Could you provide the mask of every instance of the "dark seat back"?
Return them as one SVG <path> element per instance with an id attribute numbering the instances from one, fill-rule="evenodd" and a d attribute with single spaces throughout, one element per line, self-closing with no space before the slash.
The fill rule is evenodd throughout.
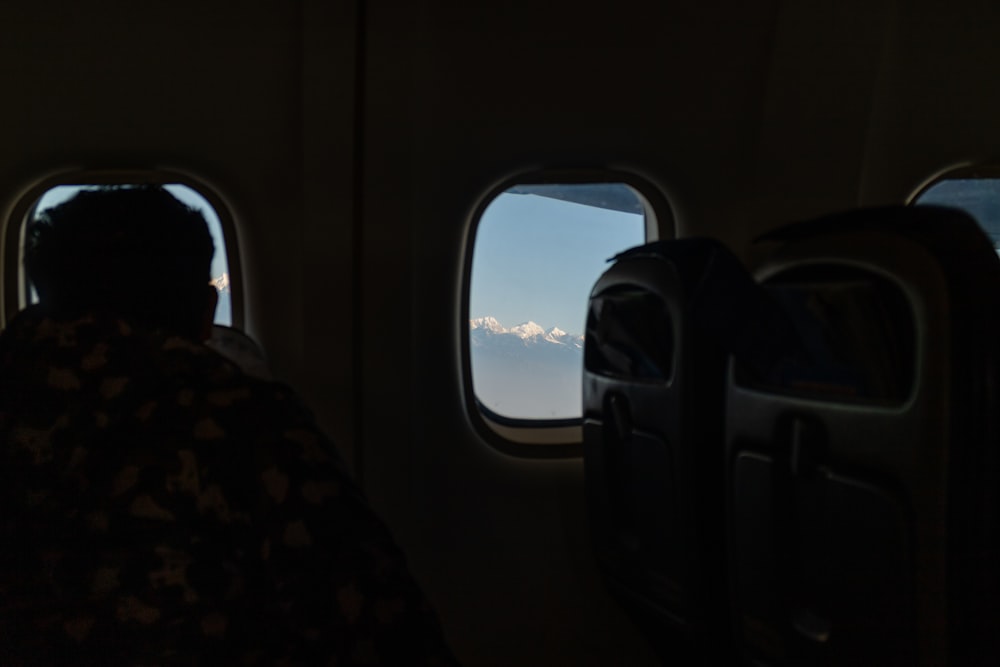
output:
<path id="1" fill-rule="evenodd" d="M 898 665 L 1000 664 L 997 642 L 1000 550 L 997 353 L 1000 342 L 1000 263 L 990 242 L 967 215 L 950 209 L 894 207 L 853 212 L 792 226 L 767 237 L 779 246 L 759 273 L 762 284 L 791 322 L 797 341 L 780 362 L 764 372 L 736 359 L 730 369 L 726 402 L 726 432 L 732 598 L 735 633 L 745 655 L 761 664 Z"/>
<path id="2" fill-rule="evenodd" d="M 704 238 L 652 243 L 621 254 L 592 290 L 585 338 L 583 396 L 586 486 L 595 550 L 609 582 L 664 657 L 688 663 L 728 657 L 730 648 L 727 597 L 724 518 L 725 512 L 723 405 L 726 358 L 732 346 L 776 339 L 749 313 L 758 311 L 760 290 L 738 260 L 721 244 Z M 757 351 L 767 345 L 748 346 Z"/>

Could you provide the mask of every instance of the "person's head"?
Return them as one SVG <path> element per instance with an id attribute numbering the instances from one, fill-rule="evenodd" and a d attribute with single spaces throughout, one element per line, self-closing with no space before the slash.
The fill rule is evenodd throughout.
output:
<path id="1" fill-rule="evenodd" d="M 183 204 L 160 186 L 113 186 L 83 190 L 63 204 L 44 210 L 28 225 L 24 263 L 27 276 L 37 291 L 41 305 L 59 316 L 77 316 L 86 312 L 99 312 L 130 318 L 158 328 L 164 328 L 192 338 L 204 338 L 209 330 L 216 301 L 215 289 L 209 285 L 213 243 L 202 213 Z"/>

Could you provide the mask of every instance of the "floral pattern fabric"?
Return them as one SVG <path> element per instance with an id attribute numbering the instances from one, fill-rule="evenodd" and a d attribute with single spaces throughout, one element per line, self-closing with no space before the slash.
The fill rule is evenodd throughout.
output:
<path id="1" fill-rule="evenodd" d="M 0 338 L 0 664 L 145 665 L 454 665 L 436 618 L 409 573 L 388 532 L 369 507 L 333 447 L 292 392 L 284 385 L 250 378 L 218 354 L 192 341 L 142 329 L 124 320 L 90 315 L 71 321 L 54 320 L 35 307 L 20 314 Z"/>

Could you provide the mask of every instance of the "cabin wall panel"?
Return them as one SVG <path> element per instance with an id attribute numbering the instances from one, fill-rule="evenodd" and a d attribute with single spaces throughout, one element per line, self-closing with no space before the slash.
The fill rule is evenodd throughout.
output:
<path id="1" fill-rule="evenodd" d="M 615 167 L 633 170 L 679 194 L 681 231 L 695 231 L 748 198 L 766 79 L 774 13 L 732 2 L 681 10 L 636 0 L 616 5 L 510 2 L 500 6 L 432 1 L 368 4 L 363 250 L 364 474 L 366 492 L 390 523 L 443 618 L 459 657 L 471 665 L 654 664 L 651 652 L 604 589 L 589 548 L 581 460 L 528 460 L 505 456 L 484 442 L 465 419 L 460 382 L 460 288 L 469 216 L 483 194 L 505 177 L 540 167 Z"/>
<path id="2" fill-rule="evenodd" d="M 892 0 L 875 1 L 855 0 L 837 3 L 783 3 L 774 37 L 756 161 L 752 174 L 754 217 L 743 226 L 742 242 L 749 242 L 754 233 L 781 224 L 855 206 L 858 202 L 859 185 L 875 91 L 877 87 L 892 18 Z"/>
<path id="3" fill-rule="evenodd" d="M 339 446 L 349 465 L 356 465 L 356 401 L 355 360 L 359 343 L 355 338 L 356 280 L 355 234 L 358 223 L 356 204 L 358 183 L 355 173 L 359 145 L 354 135 L 359 127 L 355 103 L 360 63 L 357 56 L 358 13 L 356 3 L 304 0 L 302 15 L 303 75 L 302 98 L 302 182 L 303 338 L 304 362 L 301 375 L 301 387 L 309 404 L 313 406 L 321 425 Z"/>
<path id="4" fill-rule="evenodd" d="M 605 592 L 589 549 L 581 460 L 528 460 L 503 455 L 483 441 L 465 417 L 461 381 L 461 283 L 471 213 L 486 191 L 515 174 L 541 168 L 613 168 L 636 172 L 671 195 L 680 235 L 713 234 L 748 258 L 752 236 L 785 222 L 855 205 L 901 201 L 924 179 L 947 165 L 1000 156 L 1000 40 L 1000 6 L 971 0 L 940 6 L 927 0 L 823 3 L 649 2 L 382 0 L 350 2 L 255 0 L 239 4 L 156 0 L 38 1 L 0 4 L 0 87 L 0 180 L 7 212 L 19 194 L 57 169 L 160 166 L 192 174 L 218 189 L 237 217 L 247 293 L 247 329 L 264 343 L 277 376 L 296 385 L 359 471 L 374 505 L 383 513 L 444 621 L 457 652 L 469 665 L 652 664 L 651 652 Z"/>
<path id="5" fill-rule="evenodd" d="M 884 203 L 904 201 L 928 178 L 949 167 L 969 163 L 996 162 L 1000 157 L 1000 92 L 995 83 L 1000 75 L 1000 42 L 996 39 L 1000 26 L 1000 6 L 990 2 L 969 1 L 945 6 L 925 1 L 899 3 L 893 34 L 893 46 L 887 60 L 875 98 L 862 194 L 864 203 Z"/>
<path id="6" fill-rule="evenodd" d="M 237 205 L 249 296 L 248 311 L 250 329 L 263 338 L 279 374 L 296 373 L 298 345 L 276 344 L 283 332 L 302 330 L 300 326 L 278 328 L 278 322 L 299 322 L 297 265 L 288 265 L 280 257 L 300 256 L 300 238 L 293 226 L 273 221 L 295 221 L 300 213 L 298 148 L 300 119 L 298 7 L 275 2 L 254 4 L 235 14 L 194 2 L 160 3 L 161 13 L 141 4 L 107 1 L 90 3 L 50 2 L 15 8 L 6 2 L 0 10 L 0 19 L 9 38 L 0 43 L 0 80 L 7 102 L 2 108 L 0 171 L 3 182 L 28 183 L 56 169 L 126 167 L 167 167 L 196 174 L 216 185 Z M 290 295 L 282 300 L 268 296 L 272 290 Z"/>
<path id="7" fill-rule="evenodd" d="M 165 168 L 189 174 L 216 188 L 235 212 L 244 271 L 248 330 L 263 342 L 276 375 L 297 385 L 339 442 L 350 445 L 352 417 L 351 345 L 349 317 L 315 316 L 334 305 L 350 312 L 353 295 L 351 237 L 353 210 L 354 3 L 255 1 L 238 6 L 182 0 L 139 3 L 107 0 L 86 3 L 44 0 L 32 3 L 2 3 L 0 10 L 5 39 L 0 44 L 0 79 L 5 103 L 0 110 L 0 180 L 14 187 L 5 193 L 8 210 L 21 191 L 56 171 L 109 168 Z"/>

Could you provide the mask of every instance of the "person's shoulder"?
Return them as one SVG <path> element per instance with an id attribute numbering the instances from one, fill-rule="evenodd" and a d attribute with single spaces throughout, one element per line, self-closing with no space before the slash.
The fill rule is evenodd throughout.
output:
<path id="1" fill-rule="evenodd" d="M 218 353 L 237 366 L 247 375 L 264 380 L 273 379 L 265 355 L 259 344 L 248 334 L 242 330 L 229 326 L 217 324 L 212 326 L 209 338 L 204 342 L 205 346 Z"/>
<path id="2" fill-rule="evenodd" d="M 205 344 L 175 337 L 165 337 L 161 343 L 162 363 L 168 367 L 167 373 L 183 373 L 183 383 L 192 390 L 192 403 L 200 406 L 198 410 L 211 418 L 228 437 L 238 438 L 241 442 L 269 447 L 291 448 L 314 460 L 339 459 L 326 437 L 317 425 L 313 414 L 294 389 L 270 376 L 258 347 L 250 338 L 235 330 L 224 330 L 224 338 L 220 339 L 218 332 Z"/>

